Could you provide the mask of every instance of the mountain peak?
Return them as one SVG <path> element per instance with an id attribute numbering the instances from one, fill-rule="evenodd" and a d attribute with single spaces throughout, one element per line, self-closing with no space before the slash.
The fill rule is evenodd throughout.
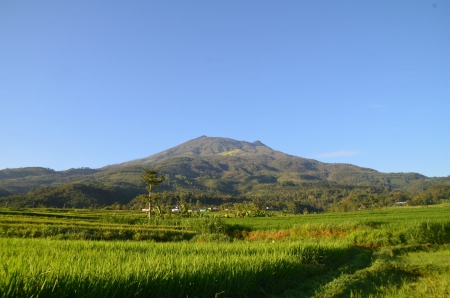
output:
<path id="1" fill-rule="evenodd" d="M 120 164 L 120 166 L 139 165 L 158 162 L 168 158 L 179 157 L 200 157 L 223 156 L 237 156 L 262 155 L 273 155 L 278 154 L 258 140 L 252 143 L 245 141 L 238 141 L 230 138 L 216 137 L 209 137 L 205 135 L 201 136 L 159 153 L 143 158 Z"/>
<path id="2" fill-rule="evenodd" d="M 262 141 L 257 140 L 252 143 L 256 146 L 267 146 L 261 142 Z"/>

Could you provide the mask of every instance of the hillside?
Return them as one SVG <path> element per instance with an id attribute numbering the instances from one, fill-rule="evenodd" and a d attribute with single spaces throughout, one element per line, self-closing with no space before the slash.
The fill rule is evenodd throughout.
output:
<path id="1" fill-rule="evenodd" d="M 273 150 L 259 141 L 256 141 L 252 143 L 244 141 L 237 141 L 229 138 L 225 138 L 201 136 L 201 137 L 189 141 L 154 155 L 144 158 L 106 167 L 104 168 L 124 167 L 140 165 L 139 166 L 157 163 L 163 160 L 173 158 L 187 157 L 192 158 L 199 157 L 203 158 L 207 157 L 230 156 L 254 156 L 252 157 L 266 155 L 276 157 L 284 157 L 289 155 Z"/>
<path id="2" fill-rule="evenodd" d="M 237 197 L 260 197 L 275 185 L 281 186 L 270 192 L 285 196 L 288 191 L 280 187 L 295 186 L 299 189 L 304 189 L 306 185 L 334 185 L 338 184 L 359 187 L 374 187 L 392 189 L 412 189 L 412 193 L 417 193 L 436 183 L 449 183 L 447 178 L 429 178 L 416 173 L 382 173 L 372 169 L 364 168 L 349 164 L 326 163 L 290 155 L 272 149 L 259 141 L 249 142 L 223 138 L 202 136 L 156 154 L 143 158 L 95 169 L 84 168 L 62 171 L 40 168 L 5 169 L 0 171 L 0 197 L 5 197 L 15 194 L 25 194 L 40 187 L 52 187 L 51 193 L 67 193 L 66 188 L 70 185 L 89 185 L 89 193 L 94 193 L 91 187 L 98 188 L 97 192 L 106 194 L 105 189 L 114 191 L 114 200 L 122 202 L 129 201 L 139 193 L 145 193 L 145 187 L 140 178 L 143 167 L 162 167 L 162 171 L 167 175 L 167 180 L 158 190 L 172 193 L 189 192 L 199 194 L 219 194 Z M 85 188 L 77 187 L 78 192 Z M 118 197 L 117 192 L 125 197 Z"/>
<path id="3" fill-rule="evenodd" d="M 238 141 L 227 138 L 210 137 L 202 136 L 156 154 L 144 158 L 105 167 L 109 173 L 128 171 L 136 167 L 162 165 L 165 172 L 177 176 L 184 176 L 208 187 L 219 182 L 233 182 L 245 185 L 250 184 L 282 182 L 306 182 L 317 181 L 342 182 L 356 184 L 375 184 L 379 183 L 396 187 L 405 187 L 412 181 L 428 178 L 416 173 L 381 173 L 375 170 L 347 164 L 328 164 L 313 160 L 290 155 L 272 149 L 259 141 L 252 142 Z"/>

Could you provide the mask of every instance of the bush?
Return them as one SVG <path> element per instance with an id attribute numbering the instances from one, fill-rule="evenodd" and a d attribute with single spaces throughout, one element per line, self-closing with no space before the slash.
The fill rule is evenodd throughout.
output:
<path id="1" fill-rule="evenodd" d="M 187 229 L 195 231 L 201 234 L 226 234 L 228 229 L 226 224 L 219 218 L 213 217 L 201 217 L 203 218 L 187 219 L 184 220 L 183 224 Z"/>
<path id="2" fill-rule="evenodd" d="M 402 236 L 407 244 L 441 244 L 450 243 L 450 225 L 448 222 L 444 223 L 425 223 L 423 222 L 409 227 L 402 232 Z"/>

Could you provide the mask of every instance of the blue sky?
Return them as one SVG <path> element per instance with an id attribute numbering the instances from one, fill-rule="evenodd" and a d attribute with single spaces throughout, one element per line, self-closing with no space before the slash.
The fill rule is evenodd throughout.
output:
<path id="1" fill-rule="evenodd" d="M 33 166 L 49 167 L 58 170 L 81 167 L 97 168 L 151 155 L 203 135 L 250 141 L 259 140 L 275 150 L 328 163 L 349 163 L 383 172 L 416 172 L 429 176 L 446 176 L 450 174 L 450 1 L 429 1 L 260 1 L 17 1 L 7 0 L 0 3 L 0 169 Z"/>

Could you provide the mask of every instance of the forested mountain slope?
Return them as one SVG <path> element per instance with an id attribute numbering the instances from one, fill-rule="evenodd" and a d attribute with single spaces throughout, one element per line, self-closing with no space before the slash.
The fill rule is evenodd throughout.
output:
<path id="1" fill-rule="evenodd" d="M 156 154 L 144 158 L 108 166 L 98 169 L 81 168 L 62 171 L 40 168 L 5 169 L 0 171 L 0 197 L 6 197 L 15 194 L 25 194 L 40 187 L 52 187 L 52 189 L 46 188 L 48 193 L 70 193 L 73 201 L 76 193 L 84 192 L 106 194 L 111 193 L 111 200 L 123 202 L 130 200 L 139 193 L 145 193 L 145 186 L 141 181 L 142 167 L 162 167 L 161 171 L 167 175 L 166 181 L 158 190 L 175 193 L 186 192 L 215 195 L 219 194 L 240 197 L 256 196 L 264 189 L 271 189 L 275 186 L 280 186 L 271 191 L 286 196 L 286 190 L 281 187 L 293 187 L 303 185 L 330 184 L 351 185 L 361 187 L 372 187 L 409 190 L 417 193 L 436 183 L 449 183 L 449 178 L 429 178 L 417 173 L 382 173 L 375 170 L 348 164 L 332 164 L 290 155 L 272 149 L 259 141 L 253 143 L 224 138 L 202 136 Z M 45 197 L 45 192 L 32 192 Z M 77 191 L 68 191 L 71 187 Z M 78 185 L 90 186 L 85 188 Z"/>

